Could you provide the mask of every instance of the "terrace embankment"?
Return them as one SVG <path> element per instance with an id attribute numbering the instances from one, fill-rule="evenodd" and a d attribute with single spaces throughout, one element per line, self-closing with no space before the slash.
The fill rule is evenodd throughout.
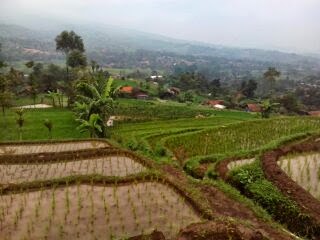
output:
<path id="1" fill-rule="evenodd" d="M 302 212 L 306 214 L 311 217 L 314 224 L 320 229 L 320 206 L 320 202 L 306 190 L 298 184 L 285 172 L 281 168 L 278 163 L 278 161 L 280 158 L 290 154 L 304 154 L 308 152 L 320 152 L 320 143 L 319 138 L 314 138 L 314 137 L 303 142 L 292 144 L 282 147 L 276 149 L 265 153 L 262 157 L 262 164 L 263 168 L 266 178 L 273 182 L 284 194 L 296 202 L 299 206 Z"/>
<path id="2" fill-rule="evenodd" d="M 54 153 L 34 153 L 29 155 L 17 154 L 4 154 L 0 155 L 1 168 L 14 165 L 20 169 L 24 165 L 32 165 L 36 174 L 30 175 L 38 181 L 27 182 L 18 180 L 15 184 L 0 185 L 1 192 L 0 197 L 0 239 L 36 239 L 40 238 L 51 239 L 109 239 L 150 234 L 156 229 L 162 232 L 167 240 L 175 237 L 181 229 L 188 231 L 193 228 L 190 224 L 208 220 L 216 221 L 220 217 L 232 217 L 236 232 L 241 221 L 246 221 L 250 226 L 247 231 L 271 239 L 292 239 L 288 234 L 271 226 L 271 222 L 261 220 L 248 208 L 242 204 L 230 198 L 213 186 L 191 182 L 182 170 L 168 165 L 161 168 L 148 159 L 140 157 L 129 151 L 108 147 L 109 148 L 73 150 Z M 148 171 L 116 178 L 108 177 L 106 171 L 94 175 L 95 168 L 102 167 L 103 161 L 94 161 L 103 158 L 109 158 L 110 163 L 123 169 L 123 162 L 133 160 L 136 164 L 140 164 Z M 93 174 L 86 173 L 80 176 L 63 177 L 64 166 L 82 171 L 82 161 L 88 164 L 91 160 L 89 169 L 93 170 Z M 229 236 L 229 228 L 225 231 L 219 227 L 212 230 L 209 237 L 219 237 L 223 239 L 220 231 L 225 232 L 223 236 Z M 51 173 L 51 177 L 42 179 L 43 175 L 41 166 Z M 193 232 L 198 234 L 204 229 L 210 229 L 198 224 Z M 8 168 L 3 172 L 12 172 L 18 168 Z M 59 173 L 56 179 L 51 179 L 56 177 L 54 172 Z M 60 172 L 52 169 L 60 169 Z M 17 174 L 23 173 L 19 170 Z"/>
<path id="3" fill-rule="evenodd" d="M 203 202 L 208 202 L 208 207 L 212 210 L 213 214 L 213 219 L 229 217 L 240 221 L 233 223 L 237 225 L 242 221 L 246 222 L 255 229 L 252 233 L 256 233 L 263 236 L 262 240 L 263 239 L 275 239 L 273 240 L 284 239 L 282 240 L 296 239 L 287 233 L 273 226 L 272 226 L 270 222 L 259 218 L 254 212 L 242 203 L 231 198 L 214 186 L 210 184 L 200 183 L 196 185 L 196 188 L 200 190 Z M 176 184 L 180 186 L 184 186 L 188 185 L 188 179 L 185 173 L 182 171 L 169 165 L 167 165 L 162 168 L 169 175 L 169 179 L 172 181 L 174 180 Z M 223 238 L 223 235 L 219 235 L 219 232 L 222 232 L 223 229 L 217 228 L 216 235 L 212 234 L 216 231 L 207 227 L 207 233 L 211 231 L 212 236 L 209 234 L 207 239 L 229 239 L 231 238 Z M 195 231 L 197 235 L 194 235 L 195 239 L 206 239 L 198 236 L 201 235 L 202 229 L 206 229 L 205 227 L 200 227 L 199 232 Z M 189 237 L 190 238 L 181 238 L 181 240 L 193 239 Z M 220 236 L 221 238 L 212 238 L 216 236 Z M 220 224 L 216 225 L 220 227 Z M 182 237 L 186 237 L 184 234 Z"/>

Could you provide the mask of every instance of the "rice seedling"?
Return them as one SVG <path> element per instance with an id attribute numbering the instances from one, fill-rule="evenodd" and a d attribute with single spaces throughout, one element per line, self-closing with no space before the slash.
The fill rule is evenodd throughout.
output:
<path id="1" fill-rule="evenodd" d="M 155 182 L 146 182 L 127 185 L 119 185 L 111 187 L 78 184 L 78 185 L 41 190 L 32 192 L 4 195 L 1 196 L 0 209 L 0 216 L 1 225 L 0 238 L 3 239 L 7 238 L 12 239 L 20 238 L 23 236 L 30 236 L 31 238 L 52 239 L 66 239 L 67 237 L 83 239 L 105 239 L 105 233 L 108 232 L 117 239 L 122 237 L 138 235 L 149 231 L 153 223 L 157 223 L 157 228 L 163 232 L 166 236 L 171 237 L 178 233 L 176 231 L 193 222 L 199 222 L 201 220 L 197 213 L 192 209 L 190 205 L 180 200 L 181 196 L 168 186 Z M 68 204 L 70 196 L 77 201 L 77 204 Z M 24 193 L 26 200 L 26 206 L 23 205 L 24 201 Z M 63 218 L 67 213 L 68 221 Z M 144 217 L 146 213 L 150 213 L 148 217 Z M 44 229 L 34 226 L 40 226 L 44 226 Z M 154 199 L 156 199 L 157 205 L 155 205 Z"/>

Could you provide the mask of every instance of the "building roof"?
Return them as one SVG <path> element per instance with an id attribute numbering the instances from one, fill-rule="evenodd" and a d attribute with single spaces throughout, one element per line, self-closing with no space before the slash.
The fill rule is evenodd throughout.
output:
<path id="1" fill-rule="evenodd" d="M 258 104 L 247 104 L 247 107 L 250 112 L 261 112 L 262 110 L 261 106 Z"/>
<path id="2" fill-rule="evenodd" d="M 120 92 L 123 93 L 127 93 L 131 94 L 133 91 L 133 87 L 131 86 L 123 86 L 125 87 L 121 87 Z"/>
<path id="3" fill-rule="evenodd" d="M 309 115 L 314 116 L 320 116 L 320 111 L 312 111 L 308 112 Z"/>
<path id="4" fill-rule="evenodd" d="M 206 104 L 211 106 L 218 105 L 223 105 L 224 101 L 222 100 L 208 100 L 206 103 Z"/>
<path id="5" fill-rule="evenodd" d="M 220 109 L 224 109 L 227 107 L 225 106 L 220 104 L 216 104 L 215 106 L 214 104 L 214 108 Z"/>

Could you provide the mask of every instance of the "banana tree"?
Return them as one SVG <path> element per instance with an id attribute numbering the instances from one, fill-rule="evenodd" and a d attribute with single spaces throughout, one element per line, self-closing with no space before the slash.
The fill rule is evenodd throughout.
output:
<path id="1" fill-rule="evenodd" d="M 265 100 L 260 104 L 261 108 L 261 114 L 262 118 L 269 118 L 271 113 L 273 112 L 275 108 L 279 106 L 279 103 L 273 103 L 268 99 L 266 100 Z"/>
<path id="2" fill-rule="evenodd" d="M 97 73 L 94 77 L 94 83 L 86 82 L 80 82 L 77 86 L 77 91 L 78 93 L 77 98 L 78 100 L 75 104 L 74 110 L 78 113 L 78 118 L 88 121 L 90 116 L 93 114 L 97 114 L 100 118 L 102 123 L 101 126 L 102 131 L 99 134 L 100 137 L 105 137 L 107 134 L 107 130 L 106 123 L 113 112 L 114 108 L 114 103 L 113 99 L 120 88 L 121 87 L 113 88 L 113 80 L 112 76 L 106 79 L 103 73 Z"/>
<path id="3" fill-rule="evenodd" d="M 91 114 L 89 118 L 89 120 L 77 119 L 81 124 L 80 125 L 78 128 L 78 131 L 79 129 L 81 133 L 85 132 L 89 132 L 91 138 L 100 136 L 99 135 L 99 133 L 102 133 L 101 120 L 101 119 L 98 114 Z"/>

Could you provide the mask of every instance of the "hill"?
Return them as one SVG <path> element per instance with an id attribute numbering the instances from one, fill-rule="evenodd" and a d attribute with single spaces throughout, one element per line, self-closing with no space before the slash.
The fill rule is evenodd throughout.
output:
<path id="1" fill-rule="evenodd" d="M 179 40 L 153 34 L 127 29 L 110 26 L 98 25 L 64 25 L 47 28 L 39 27 L 28 28 L 16 25 L 10 25 L 0 24 L 0 43 L 2 44 L 3 56 L 8 62 L 24 60 L 49 61 L 62 59 L 64 57 L 55 51 L 55 45 L 54 40 L 55 36 L 65 29 L 73 30 L 83 37 L 87 52 L 89 58 L 97 60 L 100 64 L 112 67 L 125 68 L 147 68 L 171 70 L 174 65 L 185 65 L 189 66 L 193 65 L 210 72 L 215 67 L 213 75 L 217 77 L 221 75 L 232 77 L 240 76 L 246 73 L 253 73 L 263 71 L 269 66 L 273 66 L 277 67 L 286 73 L 294 74 L 297 78 L 307 73 L 311 74 L 319 69 L 320 63 L 320 59 L 315 57 L 282 52 L 256 49 L 243 49 L 226 47 L 202 43 Z"/>

